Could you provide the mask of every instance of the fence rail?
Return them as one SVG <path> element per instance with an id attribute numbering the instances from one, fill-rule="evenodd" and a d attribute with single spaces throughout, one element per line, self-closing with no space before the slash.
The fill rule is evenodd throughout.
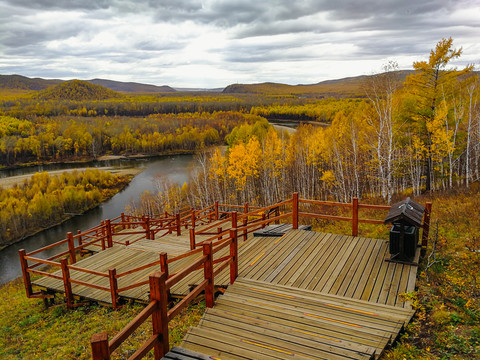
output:
<path id="1" fill-rule="evenodd" d="M 31 298 L 47 298 L 53 295 L 33 291 L 32 287 L 31 274 L 49 277 L 63 281 L 68 308 L 74 307 L 72 284 L 89 287 L 110 293 L 113 307 L 119 307 L 120 292 L 150 284 L 151 302 L 147 307 L 131 324 L 129 329 L 122 332 L 111 341 L 106 351 L 104 334 L 97 334 L 92 341 L 92 349 L 95 359 L 110 359 L 101 354 L 109 354 L 117 348 L 124 336 L 138 323 L 144 322 L 147 318 L 152 317 L 154 325 L 154 336 L 130 359 L 138 359 L 154 347 L 156 356 L 168 349 L 168 338 L 164 339 L 163 319 L 168 322 L 195 297 L 204 290 L 206 296 L 207 306 L 213 305 L 213 285 L 215 276 L 230 266 L 230 282 L 234 281 L 238 273 L 238 237 L 242 235 L 245 241 L 249 234 L 270 224 L 291 220 L 293 229 L 298 229 L 301 219 L 325 219 L 352 223 L 352 236 L 358 236 L 359 224 L 383 224 L 383 220 L 359 217 L 359 209 L 365 209 L 384 215 L 391 206 L 362 204 L 355 198 L 349 203 L 344 203 L 304 199 L 299 198 L 298 193 L 294 193 L 292 198 L 266 207 L 252 207 L 247 204 L 241 205 L 214 204 L 202 210 L 189 209 L 174 215 L 166 213 L 158 218 L 128 216 L 122 213 L 119 217 L 105 221 L 93 228 L 76 234 L 68 233 L 67 238 L 29 253 L 24 250 L 19 251 L 21 265 L 27 296 Z M 75 266 L 77 253 L 83 251 L 88 247 L 95 246 L 104 250 L 110 248 L 115 244 L 123 244 L 118 238 L 114 241 L 113 236 L 141 234 L 152 240 L 163 231 L 159 237 L 175 232 L 179 236 L 183 228 L 189 228 L 190 251 L 175 257 L 168 258 L 166 253 L 160 254 L 159 260 L 117 274 L 116 268 L 103 272 Z M 164 298 L 172 286 L 192 272 L 204 267 L 204 280 L 169 312 L 165 314 L 166 302 Z M 160 265 L 162 273 L 151 276 L 150 279 L 118 288 L 118 280 L 138 272 Z M 109 278 L 108 286 L 102 286 L 70 277 L 70 271 L 82 272 L 102 278 Z M 428 244 L 428 237 L 432 204 L 426 203 L 422 224 L 423 229 L 421 246 L 424 252 Z M 169 274 L 168 268 L 170 264 L 190 256 L 197 256 L 201 256 L 184 269 L 174 274 Z M 40 258 L 39 254 L 47 250 L 67 246 L 67 249 L 45 259 Z M 213 254 L 230 246 L 229 254 L 213 261 Z M 45 266 L 61 269 L 62 277 L 43 270 Z M 340 215 L 329 213 L 326 209 L 344 209 Z M 211 236 L 207 239 L 197 243 L 196 235 Z"/>

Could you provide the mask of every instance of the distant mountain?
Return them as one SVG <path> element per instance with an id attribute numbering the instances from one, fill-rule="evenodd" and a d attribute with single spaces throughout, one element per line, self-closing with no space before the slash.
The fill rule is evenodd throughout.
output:
<path id="1" fill-rule="evenodd" d="M 19 75 L 0 75 L 0 88 L 16 90 L 35 90 L 33 91 L 43 90 L 61 83 L 66 82 L 63 80 L 50 80 L 39 78 L 30 78 Z M 132 82 L 123 82 L 101 79 L 86 80 L 89 83 L 102 86 L 113 91 L 133 93 L 156 93 L 175 92 L 176 90 L 168 86 L 157 86 L 148 84 L 144 84 Z"/>
<path id="2" fill-rule="evenodd" d="M 49 80 L 38 78 L 29 78 L 24 76 L 18 75 L 0 75 L 0 88 L 6 89 L 27 90 L 42 90 L 60 83 L 64 80 Z"/>
<path id="3" fill-rule="evenodd" d="M 290 95 L 301 95 L 321 97 L 361 97 L 365 95 L 361 87 L 370 76 L 379 76 L 377 75 L 364 75 L 339 79 L 323 81 L 315 84 L 303 85 L 305 84 L 291 85 L 269 82 L 257 84 L 233 84 L 226 87 L 223 92 L 226 93 L 261 94 Z M 413 70 L 403 70 L 397 72 L 398 81 L 403 82 L 407 76 L 413 72 Z"/>
<path id="4" fill-rule="evenodd" d="M 102 86 L 79 80 L 69 80 L 44 90 L 39 91 L 36 97 L 42 100 L 71 100 L 75 101 L 92 100 L 99 100 L 123 97 L 120 93 L 113 91 Z"/>
<path id="5" fill-rule="evenodd" d="M 176 92 L 176 90 L 171 87 L 166 85 L 160 86 L 152 85 L 148 84 L 144 84 L 133 82 L 122 82 L 110 80 L 100 79 L 93 79 L 91 80 L 87 80 L 87 82 L 97 85 L 103 86 L 111 90 L 120 92 L 139 93 L 155 93 Z"/>

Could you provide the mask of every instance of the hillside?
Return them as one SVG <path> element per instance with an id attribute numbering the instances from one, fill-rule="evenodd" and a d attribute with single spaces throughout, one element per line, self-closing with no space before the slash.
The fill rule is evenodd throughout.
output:
<path id="1" fill-rule="evenodd" d="M 233 84 L 226 87 L 223 93 L 232 93 L 274 95 L 300 95 L 300 94 L 318 97 L 363 97 L 364 93 L 362 87 L 365 82 L 369 77 L 379 75 L 361 75 L 363 76 L 350 77 L 339 79 L 325 81 L 314 84 L 308 84 L 290 85 L 270 82 L 255 84 Z M 405 70 L 397 72 L 398 80 L 403 82 L 408 75 L 413 71 Z"/>
<path id="2" fill-rule="evenodd" d="M 0 75 L 0 89 L 17 90 L 27 90 L 36 91 L 43 90 L 48 88 L 66 82 L 63 80 L 35 78 L 31 78 L 20 75 Z M 160 86 L 131 82 L 123 82 L 96 78 L 91 80 L 85 80 L 89 83 L 102 86 L 113 91 L 132 93 L 159 93 L 176 92 L 176 90 L 171 87 L 166 85 Z"/>
<path id="3" fill-rule="evenodd" d="M 166 85 L 160 86 L 139 83 L 133 82 L 123 82 L 110 80 L 100 79 L 94 79 L 86 81 L 92 84 L 100 85 L 114 91 L 120 92 L 139 93 L 157 93 L 176 92 L 176 90 L 171 87 Z"/>
<path id="4" fill-rule="evenodd" d="M 123 95 L 99 85 L 92 84 L 88 82 L 79 80 L 72 80 L 70 81 L 63 82 L 53 87 L 40 91 L 35 97 L 41 100 L 71 100 L 75 101 L 92 100 L 101 100 L 120 97 Z"/>
<path id="5" fill-rule="evenodd" d="M 58 84 L 62 82 L 62 80 L 48 80 L 40 78 L 29 78 L 24 76 L 18 75 L 0 75 L 0 89 L 23 90 L 36 90 L 34 91 L 42 90 L 47 88 Z"/>

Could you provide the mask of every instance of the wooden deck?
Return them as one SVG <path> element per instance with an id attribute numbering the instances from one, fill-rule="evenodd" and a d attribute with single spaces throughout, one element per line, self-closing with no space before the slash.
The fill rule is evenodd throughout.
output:
<path id="1" fill-rule="evenodd" d="M 271 236 L 276 237 L 283 236 L 287 231 L 292 230 L 292 224 L 277 224 L 273 225 L 269 225 L 262 229 L 260 229 L 254 232 L 254 236 L 264 237 L 267 236 Z M 306 230 L 310 231 L 311 229 L 311 225 L 300 225 L 298 228 L 301 230 Z"/>
<path id="2" fill-rule="evenodd" d="M 197 327 L 190 329 L 177 351 L 189 351 L 202 354 L 184 359 L 196 359 L 215 358 L 224 360 L 311 359 L 341 360 L 346 359 L 377 359 L 384 351 L 385 347 L 392 343 L 414 314 L 409 304 L 402 301 L 400 294 L 414 290 L 417 266 L 388 262 L 388 241 L 297 230 L 292 230 L 268 244 L 269 237 L 250 240 L 252 244 L 258 239 L 263 240 L 266 246 L 259 256 L 241 264 L 239 277 L 216 302 L 212 309 L 208 309 Z M 181 358 L 169 353 L 164 359 Z"/>
<path id="3" fill-rule="evenodd" d="M 199 325 L 188 332 L 181 345 L 182 348 L 204 354 L 213 358 L 233 359 L 372 359 L 381 355 L 385 347 L 395 339 L 402 328 L 411 318 L 413 314 L 412 310 L 330 295 L 284 286 L 274 285 L 264 281 L 256 281 L 238 278 L 234 285 L 230 286 L 224 295 L 217 299 L 215 307 L 207 310 Z"/>
<path id="4" fill-rule="evenodd" d="M 389 257 L 387 240 L 382 240 L 298 230 L 291 230 L 281 237 L 252 237 L 244 242 L 239 240 L 239 276 L 248 279 L 301 289 L 399 307 L 409 307 L 399 295 L 414 290 L 417 270 L 417 266 L 384 261 Z M 158 240 L 141 240 L 129 246 L 118 245 L 75 263 L 77 267 L 103 272 L 115 268 L 118 274 L 155 261 L 159 259 L 159 253 L 166 252 L 174 256 L 184 252 L 181 248 L 189 250 L 185 239 L 183 244 L 179 238 L 170 241 L 165 238 Z M 188 276 L 171 289 L 172 295 L 181 297 L 187 294 L 193 286 L 203 281 L 203 271 L 199 270 Z M 110 293 L 74 284 L 72 288 L 73 294 L 85 298 L 111 304 Z M 151 267 L 119 279 L 118 288 L 145 281 L 153 271 L 158 271 L 159 267 Z M 63 282 L 58 279 L 43 277 L 32 281 L 36 285 L 55 292 L 64 292 Z M 108 287 L 109 279 L 72 270 L 70 274 L 71 278 Z M 119 293 L 121 298 L 148 301 L 148 284 Z M 192 256 L 172 263 L 169 270 L 171 274 L 187 266 L 198 257 Z M 226 288 L 229 283 L 229 270 L 225 270 L 216 277 L 216 286 Z M 217 254 L 217 258 L 224 256 L 228 250 L 224 249 Z M 56 275 L 62 276 L 59 270 Z"/>

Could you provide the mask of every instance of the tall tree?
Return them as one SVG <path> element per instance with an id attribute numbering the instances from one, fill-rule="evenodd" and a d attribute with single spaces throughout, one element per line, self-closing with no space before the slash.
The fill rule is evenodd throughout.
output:
<path id="1" fill-rule="evenodd" d="M 462 76 L 468 73 L 473 69 L 472 65 L 466 66 L 462 71 L 448 66 L 452 60 L 459 58 L 462 52 L 462 48 L 458 49 L 453 48 L 453 42 L 452 38 L 444 39 L 438 42 L 435 48 L 430 51 L 430 55 L 428 61 L 420 61 L 412 63 L 416 73 L 407 77 L 405 85 L 409 92 L 414 95 L 416 102 L 415 110 L 412 118 L 417 126 L 419 134 L 426 147 L 425 162 L 425 168 L 426 190 L 430 191 L 432 187 L 433 163 L 432 149 L 433 139 L 433 125 L 441 102 L 445 100 L 445 96 L 448 96 L 447 92 L 454 88 L 452 85 Z"/>
<path id="2" fill-rule="evenodd" d="M 368 77 L 366 82 L 363 87 L 373 109 L 371 112 L 366 112 L 367 122 L 373 131 L 374 135 L 371 142 L 373 153 L 374 162 L 377 168 L 377 175 L 382 196 L 390 203 L 392 198 L 393 190 L 392 184 L 395 158 L 394 154 L 396 150 L 394 122 L 394 111 L 396 111 L 396 106 L 395 95 L 401 84 L 398 78 L 398 63 L 391 61 L 383 66 L 384 73 Z"/>

